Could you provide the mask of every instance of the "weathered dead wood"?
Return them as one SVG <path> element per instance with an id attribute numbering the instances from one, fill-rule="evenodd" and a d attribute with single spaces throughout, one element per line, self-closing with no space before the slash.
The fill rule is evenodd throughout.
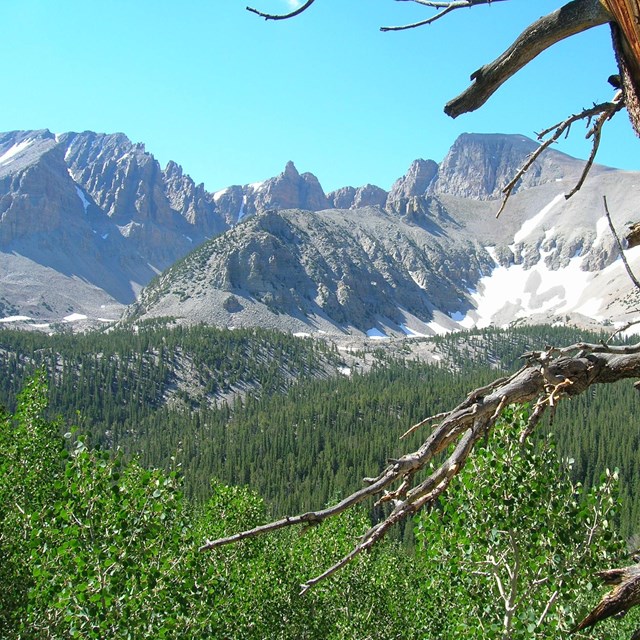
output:
<path id="1" fill-rule="evenodd" d="M 543 51 L 559 41 L 591 28 L 608 22 L 612 19 L 610 14 L 603 6 L 599 0 L 574 0 L 559 9 L 541 18 L 527 27 L 508 49 L 494 61 L 480 68 L 471 75 L 473 83 L 461 94 L 446 104 L 445 113 L 454 118 L 477 109 L 482 106 L 500 86 Z"/>
<path id="2" fill-rule="evenodd" d="M 524 175 L 545 150 L 554 143 L 564 134 L 568 134 L 572 125 L 579 120 L 586 120 L 589 125 L 594 119 L 594 124 L 589 128 L 586 137 L 593 139 L 592 150 L 581 175 L 575 186 L 564 198 L 568 199 L 573 196 L 582 186 L 593 164 L 600 142 L 602 129 L 606 123 L 610 119 L 625 106 L 619 91 L 612 101 L 598 104 L 579 113 L 570 116 L 563 121 L 541 131 L 537 136 L 540 146 L 528 157 L 512 179 L 502 190 L 503 198 L 501 205 L 496 215 L 498 218 L 503 211 L 513 191 Z M 549 136 L 552 131 L 553 135 Z"/>
<path id="3" fill-rule="evenodd" d="M 629 567 L 606 570 L 596 573 L 606 585 L 615 585 L 611 591 L 604 595 L 599 604 L 570 632 L 573 633 L 588 628 L 609 617 L 626 613 L 632 607 L 640 604 L 640 565 L 634 565 Z M 640 630 L 634 633 L 633 638 L 639 637 Z"/>
<path id="4" fill-rule="evenodd" d="M 512 375 L 472 392 L 454 410 L 440 415 L 441 421 L 417 450 L 391 461 L 377 477 L 365 479 L 365 486 L 334 505 L 324 509 L 284 518 L 227 537 L 205 542 L 199 550 L 204 551 L 264 534 L 281 528 L 298 525 L 316 525 L 372 497 L 377 498 L 379 504 L 388 502 L 394 506 L 386 518 L 369 529 L 348 554 L 321 574 L 302 585 L 303 592 L 343 567 L 358 555 L 380 541 L 395 524 L 413 515 L 424 506 L 434 502 L 447 488 L 451 480 L 461 470 L 478 440 L 486 437 L 507 405 L 534 402 L 532 421 L 537 422 L 544 411 L 564 398 L 578 395 L 593 385 L 640 377 L 640 343 L 630 346 L 578 343 L 565 348 L 525 354 L 528 363 Z M 449 451 L 448 456 L 423 480 L 417 481 L 416 475 L 427 468 L 437 455 Z M 419 424 L 432 422 L 428 418 Z"/>
<path id="5" fill-rule="evenodd" d="M 615 22 L 612 26 L 612 38 L 620 75 L 624 98 L 631 123 L 637 135 L 640 135 L 640 0 L 602 0 L 602 2 L 612 15 Z"/>

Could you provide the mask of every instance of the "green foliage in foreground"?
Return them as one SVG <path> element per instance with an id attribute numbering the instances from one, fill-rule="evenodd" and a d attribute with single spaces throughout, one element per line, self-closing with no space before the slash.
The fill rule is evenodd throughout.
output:
<path id="1" fill-rule="evenodd" d="M 621 545 L 608 522 L 615 507 L 616 477 L 611 475 L 585 497 L 569 478 L 566 465 L 559 465 L 550 445 L 519 447 L 513 438 L 524 416 L 512 414 L 474 457 L 438 509 L 416 519 L 419 547 L 414 557 L 394 544 L 383 544 L 301 598 L 298 586 L 343 556 L 369 524 L 366 514 L 356 510 L 305 532 L 286 531 L 201 555 L 197 549 L 204 539 L 225 535 L 265 521 L 264 502 L 246 489 L 213 483 L 210 500 L 197 507 L 185 500 L 177 473 L 145 470 L 137 463 L 88 448 L 81 437 L 63 448 L 58 423 L 43 419 L 46 391 L 42 375 L 29 382 L 13 414 L 0 415 L 0 637 L 9 639 L 46 638 L 150 638 L 327 639 L 554 638 L 599 597 L 590 591 L 589 574 L 598 567 L 618 565 Z M 624 638 L 619 622 L 599 629 L 590 638 Z M 497 583 L 500 579 L 504 593 L 514 593 L 512 616 L 505 623 L 506 602 Z"/>
<path id="2" fill-rule="evenodd" d="M 439 638 L 557 638 L 564 637 L 592 605 L 593 576 L 597 570 L 612 567 L 625 552 L 620 538 L 615 535 L 613 521 L 616 516 L 618 473 L 605 472 L 598 484 L 588 491 L 571 479 L 572 460 L 559 461 L 551 437 L 541 439 L 537 446 L 529 439 L 521 446 L 518 437 L 528 417 L 524 410 L 506 411 L 490 441 L 480 446 L 439 504 L 436 514 L 423 514 L 417 518 L 416 534 L 419 560 L 424 571 L 430 570 L 441 613 L 433 635 Z M 601 624 L 594 637 L 615 638 L 620 631 L 620 623 Z"/>

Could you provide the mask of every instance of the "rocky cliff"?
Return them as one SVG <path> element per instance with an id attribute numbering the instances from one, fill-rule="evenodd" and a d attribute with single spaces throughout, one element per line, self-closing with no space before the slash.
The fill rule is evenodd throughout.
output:
<path id="1" fill-rule="evenodd" d="M 497 227 L 491 219 L 502 187 L 536 145 L 522 136 L 465 134 L 456 141 L 442 163 L 419 159 L 386 191 L 372 184 L 342 188 L 326 195 L 314 174 L 300 173 L 290 161 L 281 174 L 262 182 L 231 186 L 212 194 L 196 183 L 173 161 L 163 169 L 145 147 L 121 134 L 76 133 L 54 134 L 44 130 L 0 133 L 0 315 L 25 316 L 46 321 L 85 314 L 114 320 L 154 277 L 178 263 L 146 291 L 134 313 L 157 315 L 164 312 L 227 324 L 256 322 L 298 328 L 319 323 L 338 331 L 379 326 L 401 327 L 413 322 L 417 332 L 434 332 L 434 317 L 446 328 L 456 327 L 460 317 L 468 317 L 467 324 L 481 321 L 472 318 L 483 279 L 498 268 L 531 270 L 542 264 L 552 273 L 575 265 L 576 255 L 581 257 L 581 270 L 590 272 L 612 266 L 617 256 L 613 240 L 602 230 L 600 198 L 589 201 L 577 197 L 564 205 L 557 199 L 580 174 L 584 163 L 550 149 L 529 170 L 507 216 Z M 636 177 L 596 166 L 589 184 L 605 185 L 617 205 L 616 215 L 629 216 Z M 527 285 L 541 301 L 539 273 Z M 526 218 L 545 220 L 526 234 Z M 504 317 L 525 312 L 520 300 L 511 306 L 519 311 Z M 179 274 L 188 272 L 191 279 L 181 280 Z M 201 311 L 195 303 L 207 299 Z"/>

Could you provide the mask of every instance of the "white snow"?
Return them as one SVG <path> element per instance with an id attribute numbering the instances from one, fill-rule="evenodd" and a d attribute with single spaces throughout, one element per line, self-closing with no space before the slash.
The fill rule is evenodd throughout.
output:
<path id="1" fill-rule="evenodd" d="M 76 313 L 74 313 L 64 317 L 63 320 L 66 322 L 73 322 L 87 319 L 87 315 Z"/>
<path id="2" fill-rule="evenodd" d="M 541 252 L 539 262 L 529 269 L 525 269 L 523 265 L 497 266 L 490 275 L 482 278 L 478 284 L 478 290 L 472 297 L 476 305 L 477 320 L 468 315 L 460 319 L 461 314 L 452 314 L 452 318 L 467 328 L 474 326 L 482 328 L 496 322 L 498 313 L 503 309 L 510 316 L 514 318 L 526 317 L 534 313 L 566 313 L 573 310 L 595 318 L 601 302 L 590 298 L 586 303 L 583 298 L 595 274 L 581 270 L 582 257 L 572 258 L 567 266 L 554 271 L 547 267 L 544 260 L 545 252 Z"/>
<path id="3" fill-rule="evenodd" d="M 496 265 L 499 265 L 499 262 L 497 256 L 496 250 L 494 246 L 484 246 L 485 249 L 492 259 Z"/>
<path id="4" fill-rule="evenodd" d="M 228 187 L 214 193 L 213 196 L 214 202 L 216 202 L 225 194 L 229 191 Z"/>
<path id="5" fill-rule="evenodd" d="M 377 328 L 372 328 L 368 330 L 367 330 L 366 334 L 369 338 L 376 339 L 386 339 L 389 337 Z"/>
<path id="6" fill-rule="evenodd" d="M 450 314 L 451 319 L 455 321 L 456 322 L 461 322 L 467 317 L 460 312 L 455 312 Z"/>
<path id="7" fill-rule="evenodd" d="M 110 233 L 106 233 L 102 235 L 101 234 L 101 238 L 104 240 L 106 240 L 108 238 L 109 234 Z"/>
<path id="8" fill-rule="evenodd" d="M 0 322 L 3 323 L 17 322 L 33 320 L 30 316 L 16 315 L 14 316 L 10 316 L 3 318 L 0 319 Z"/>
<path id="9" fill-rule="evenodd" d="M 520 242 L 530 234 L 537 227 L 556 204 L 565 199 L 564 194 L 559 194 L 537 214 L 523 223 L 519 231 L 514 236 L 513 242 L 516 244 Z"/>
<path id="10" fill-rule="evenodd" d="M 76 185 L 76 192 L 83 205 L 85 214 L 86 214 L 90 203 L 89 202 L 86 198 L 86 197 L 83 191 Z"/>
<path id="11" fill-rule="evenodd" d="M 401 324 L 400 327 L 404 333 L 407 337 L 427 337 L 426 334 L 421 333 L 414 330 L 410 328 L 403 324 Z"/>
<path id="12" fill-rule="evenodd" d="M 424 276 L 419 272 L 409 270 L 409 274 L 412 279 L 421 289 L 425 289 Z"/>
<path id="13" fill-rule="evenodd" d="M 450 329 L 447 328 L 437 322 L 433 321 L 426 324 L 436 335 L 444 335 L 450 333 Z"/>
<path id="14" fill-rule="evenodd" d="M 307 332 L 296 332 L 292 334 L 294 335 L 292 336 L 297 337 L 307 338 L 311 337 L 311 334 Z"/>
<path id="15" fill-rule="evenodd" d="M 258 191 L 265 183 L 265 181 L 260 181 L 262 182 L 258 182 L 250 183 L 248 186 L 254 191 Z"/>
<path id="16" fill-rule="evenodd" d="M 15 144 L 6 151 L 0 158 L 0 165 L 5 165 L 12 161 L 13 157 L 28 147 L 33 143 L 33 139 L 28 139 Z"/>
<path id="17" fill-rule="evenodd" d="M 238 215 L 238 222 L 240 222 L 244 216 L 245 214 L 245 210 L 244 212 L 246 201 L 246 196 L 243 196 L 243 197 L 240 209 Z"/>
<path id="18" fill-rule="evenodd" d="M 352 371 L 350 367 L 339 367 L 338 369 L 339 373 L 340 373 L 348 377 L 351 376 Z"/>
<path id="19" fill-rule="evenodd" d="M 594 241 L 594 245 L 601 243 L 605 235 L 610 233 L 610 229 L 608 221 L 606 216 L 602 216 L 596 223 L 596 240 Z"/>

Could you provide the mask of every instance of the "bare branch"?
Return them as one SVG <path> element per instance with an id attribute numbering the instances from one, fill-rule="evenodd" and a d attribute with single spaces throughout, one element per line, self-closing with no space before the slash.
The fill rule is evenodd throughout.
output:
<path id="1" fill-rule="evenodd" d="M 539 141 L 553 131 L 553 135 L 545 140 L 540 145 L 527 159 L 510 182 L 502 190 L 504 196 L 500 207 L 497 213 L 496 218 L 502 213 L 514 189 L 523 176 L 544 151 L 561 137 L 564 133 L 568 133 L 572 124 L 580 120 L 590 121 L 597 116 L 596 124 L 587 134 L 587 138 L 593 135 L 594 141 L 592 151 L 578 182 L 571 192 L 564 197 L 568 199 L 580 189 L 593 163 L 599 145 L 601 130 L 605 123 L 624 107 L 621 94 L 617 93 L 613 101 L 599 104 L 570 116 L 563 121 L 544 130 L 537 135 Z"/>
<path id="2" fill-rule="evenodd" d="M 605 212 L 610 229 L 616 241 L 623 263 L 628 274 L 635 287 L 640 291 L 640 283 L 634 274 L 625 256 L 623 247 L 614 227 L 608 207 L 606 196 L 603 196 L 603 199 Z"/>
<path id="3" fill-rule="evenodd" d="M 370 497 L 379 496 L 378 503 L 391 502 L 394 506 L 392 512 L 383 520 L 370 528 L 349 553 L 321 574 L 302 585 L 303 592 L 342 568 L 362 552 L 369 549 L 383 538 L 391 527 L 414 514 L 426 505 L 433 503 L 447 488 L 452 479 L 463 467 L 476 443 L 490 432 L 504 407 L 510 404 L 522 404 L 533 401 L 540 410 L 533 412 L 537 422 L 546 404 L 556 403 L 562 398 L 580 394 L 594 384 L 615 382 L 622 379 L 640 377 L 640 344 L 625 346 L 611 346 L 604 344 L 577 343 L 568 347 L 525 354 L 529 363 L 512 375 L 469 394 L 466 399 L 450 412 L 441 415 L 442 420 L 417 450 L 394 460 L 375 478 L 366 479 L 368 485 L 329 508 L 286 518 L 220 539 L 207 542 L 201 547 L 202 551 L 263 534 L 280 528 L 302 524 L 314 525 L 342 512 Z M 452 448 L 448 457 L 423 480 L 416 484 L 416 474 L 426 469 L 437 454 Z M 392 485 L 398 488 L 389 491 Z"/>
<path id="4" fill-rule="evenodd" d="M 454 118 L 477 109 L 482 106 L 500 86 L 543 51 L 559 41 L 588 29 L 608 22 L 612 19 L 611 15 L 603 6 L 599 0 L 573 0 L 561 8 L 541 18 L 527 27 L 508 49 L 494 61 L 480 68 L 471 75 L 472 84 L 460 95 L 447 103 L 444 110 L 446 114 Z"/>
<path id="5" fill-rule="evenodd" d="M 254 8 L 247 6 L 246 9 L 248 11 L 256 14 L 266 20 L 282 20 L 292 18 L 300 14 L 306 10 L 313 4 L 315 0 L 307 0 L 304 4 L 293 11 L 286 14 L 272 14 L 264 13 Z"/>
<path id="6" fill-rule="evenodd" d="M 504 1 L 502 0 L 456 0 L 449 2 L 442 1 L 442 2 L 437 1 L 431 2 L 427 0 L 395 0 L 402 2 L 411 2 L 433 8 L 438 8 L 443 9 L 430 18 L 410 24 L 400 26 L 382 27 L 379 29 L 384 32 L 405 30 L 430 24 L 443 17 L 455 9 L 468 8 L 478 5 L 485 4 L 490 4 L 494 2 Z"/>

